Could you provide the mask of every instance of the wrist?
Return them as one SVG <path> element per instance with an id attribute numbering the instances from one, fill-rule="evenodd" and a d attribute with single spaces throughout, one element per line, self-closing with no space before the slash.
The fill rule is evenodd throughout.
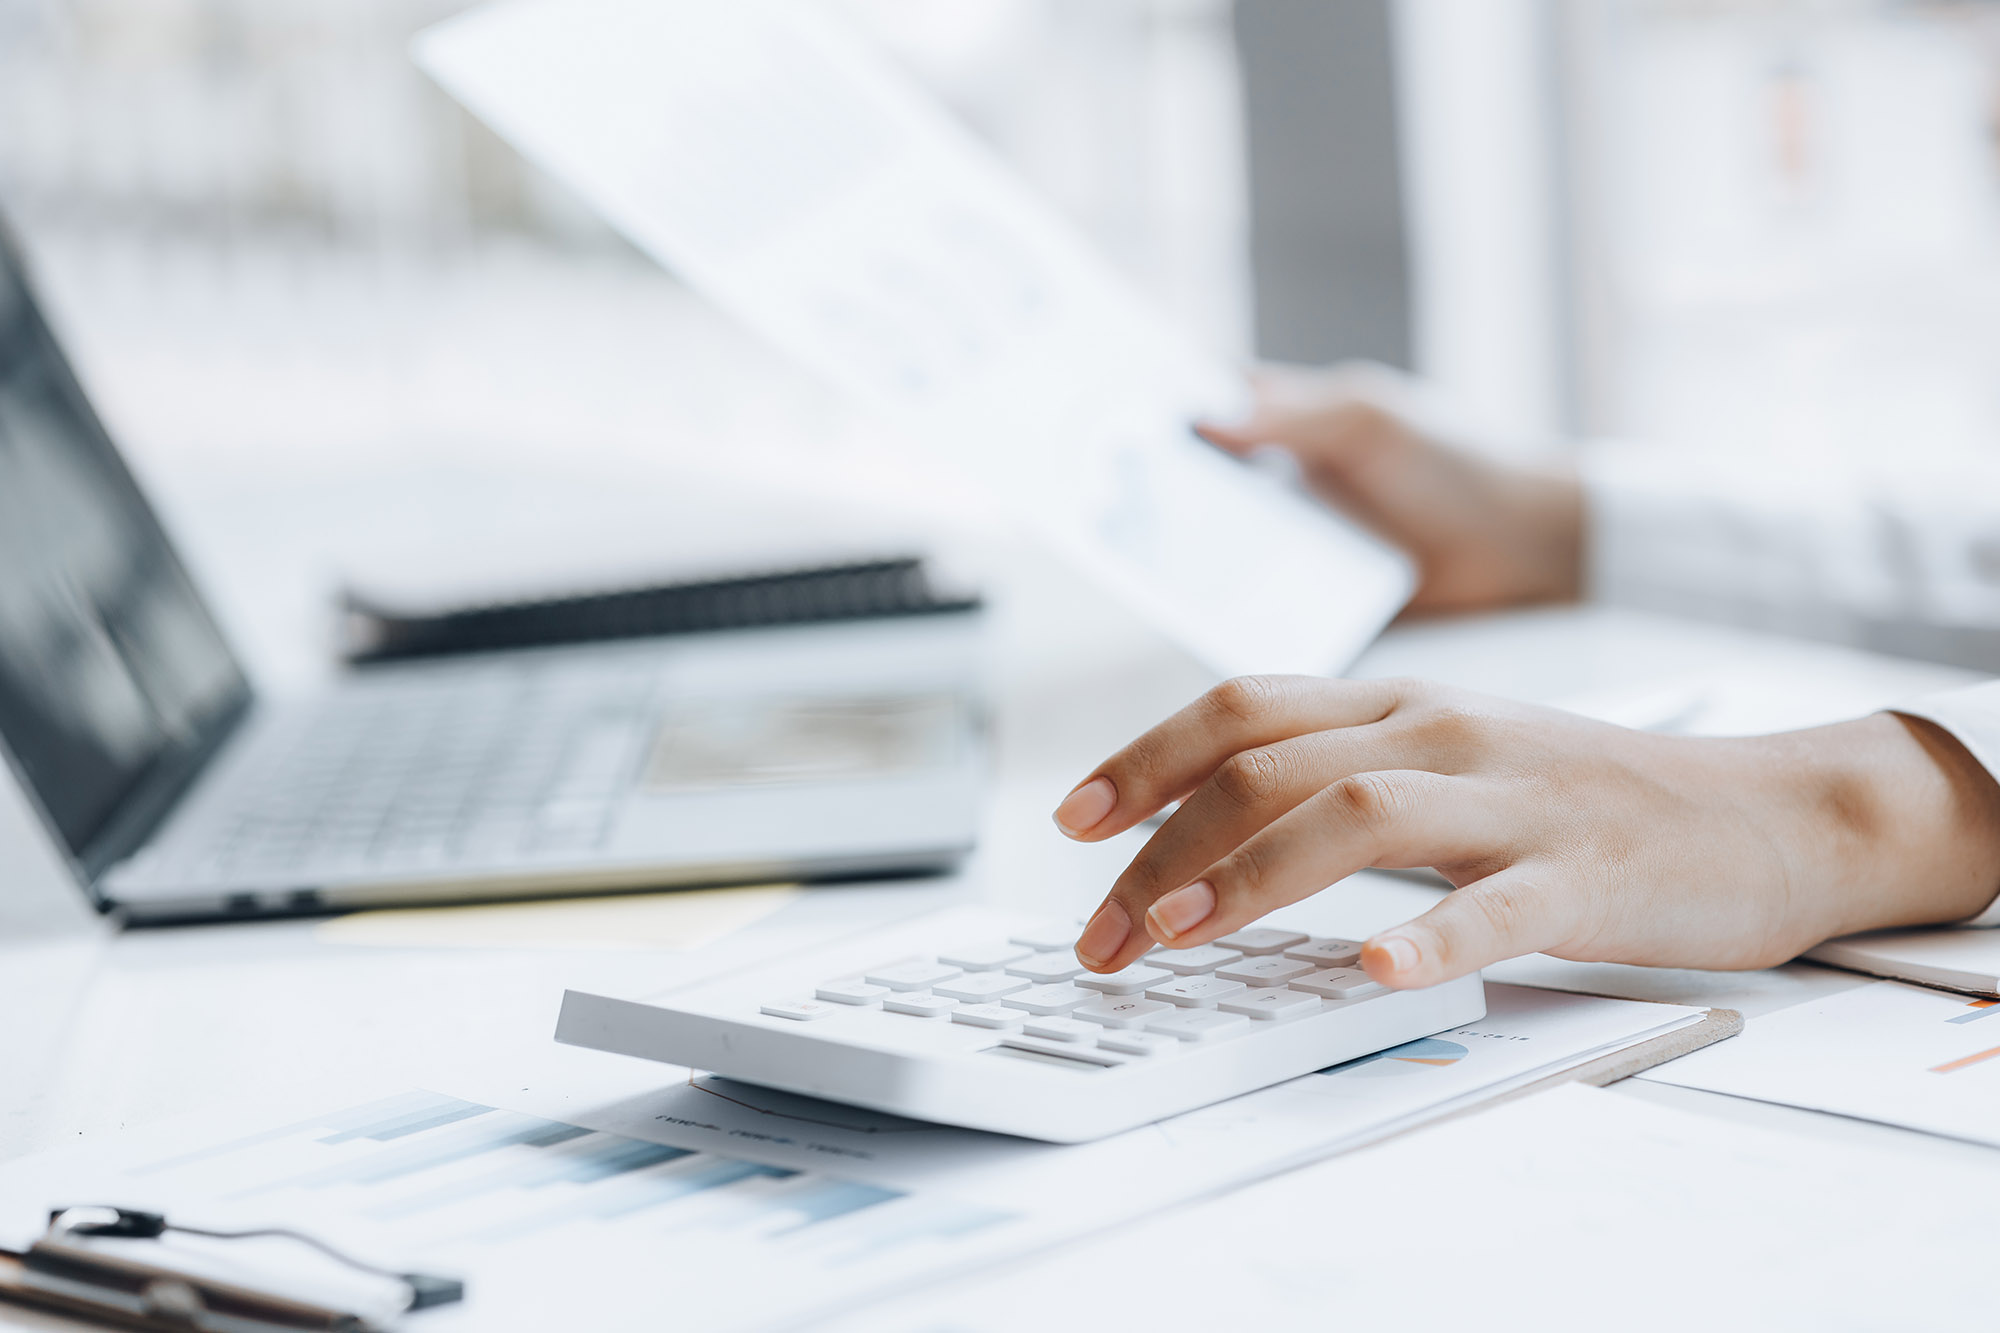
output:
<path id="1" fill-rule="evenodd" d="M 1582 596 L 1584 580 L 1585 495 L 1581 480 L 1574 469 L 1557 467 L 1518 474 L 1521 543 L 1520 572 L 1523 602 L 1574 602 Z"/>
<path id="2" fill-rule="evenodd" d="M 1864 930 L 1965 920 L 1985 909 L 2000 888 L 2000 783 L 1949 734 L 1927 721 L 1883 712 L 1848 723 L 1775 738 L 1789 773 L 1801 775 L 1800 794 L 1804 798 L 1807 883 L 1822 886 L 1820 938 Z"/>

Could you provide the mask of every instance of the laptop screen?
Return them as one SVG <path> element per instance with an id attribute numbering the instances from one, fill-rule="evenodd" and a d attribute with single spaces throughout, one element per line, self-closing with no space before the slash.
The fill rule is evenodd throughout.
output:
<path id="1" fill-rule="evenodd" d="M 135 804 L 163 803 L 193 761 L 206 752 L 247 697 L 247 684 L 148 505 L 97 419 L 35 306 L 16 251 L 0 231 L 0 733 L 22 779 L 30 786 L 71 854 L 93 875 Z"/>

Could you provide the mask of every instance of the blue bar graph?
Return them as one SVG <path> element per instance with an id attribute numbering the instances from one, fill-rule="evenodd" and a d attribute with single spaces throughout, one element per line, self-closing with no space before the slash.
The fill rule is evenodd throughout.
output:
<path id="1" fill-rule="evenodd" d="M 134 1168 L 130 1174 L 146 1176 L 324 1129 L 342 1132 L 376 1129 L 400 1125 L 427 1112 L 434 1115 L 475 1104 L 425 1091 L 413 1091 L 282 1125 L 262 1132 Z"/>
<path id="2" fill-rule="evenodd" d="M 426 1139 L 368 1155 L 359 1161 L 342 1161 L 326 1167 L 270 1182 L 260 1189 L 325 1187 L 340 1184 L 376 1185 L 514 1147 L 548 1148 L 585 1136 L 590 1132 L 575 1126 L 529 1117 L 497 1113 L 503 1119 L 487 1133 Z"/>
<path id="3" fill-rule="evenodd" d="M 490 1113 L 493 1108 L 463 1102 L 452 1105 L 427 1107 L 383 1121 L 338 1131 L 319 1140 L 329 1145 L 347 1142 L 363 1137 L 379 1141 L 386 1141 L 437 1128 L 463 1120 Z"/>
<path id="4" fill-rule="evenodd" d="M 302 1213 L 334 1208 L 382 1226 L 413 1227 L 435 1242 L 486 1245 L 516 1241 L 571 1227 L 636 1226 L 664 1233 L 697 1229 L 707 1237 L 732 1236 L 748 1246 L 774 1246 L 842 1265 L 879 1259 L 911 1245 L 952 1241 L 1013 1220 L 1012 1215 L 886 1187 L 629 1137 L 429 1093 L 411 1093 L 326 1113 L 137 1168 L 139 1174 L 157 1174 L 243 1153 L 231 1176 L 246 1186 L 225 1198 L 257 1197 L 259 1208 L 299 1190 L 309 1195 L 293 1203 Z"/>
<path id="5" fill-rule="evenodd" d="M 825 1179 L 814 1181 L 809 1188 L 787 1196 L 784 1202 L 788 1209 L 800 1214 L 801 1221 L 786 1229 L 786 1233 L 796 1232 L 820 1223 L 847 1216 L 863 1209 L 905 1197 L 899 1192 L 861 1183 Z"/>
<path id="6" fill-rule="evenodd" d="M 703 1154 L 704 1160 L 687 1172 L 619 1182 L 615 1187 L 603 1188 L 551 1208 L 479 1232 L 475 1238 L 484 1241 L 512 1240 L 582 1220 L 606 1220 L 625 1217 L 760 1178 L 784 1179 L 798 1174 L 787 1169 L 728 1158 L 710 1158 Z M 658 1162 L 634 1166 L 634 1171 Z"/>

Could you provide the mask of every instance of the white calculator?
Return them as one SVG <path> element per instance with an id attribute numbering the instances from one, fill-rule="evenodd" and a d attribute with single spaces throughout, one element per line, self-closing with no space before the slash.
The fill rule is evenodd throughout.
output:
<path id="1" fill-rule="evenodd" d="M 1116 974 L 1084 971 L 1072 952 L 1080 921 L 1034 922 L 963 907 L 653 997 L 628 999 L 568 991 L 555 1035 L 562 1042 L 702 1069 L 757 1084 L 926 1120 L 1058 1142 L 1080 1142 L 1131 1128 L 1477 1020 L 1486 1012 L 1483 986 L 1477 974 L 1423 990 L 1393 991 L 1371 981 L 1359 967 L 1359 943 L 1259 925 L 1194 949 L 1157 949 Z"/>

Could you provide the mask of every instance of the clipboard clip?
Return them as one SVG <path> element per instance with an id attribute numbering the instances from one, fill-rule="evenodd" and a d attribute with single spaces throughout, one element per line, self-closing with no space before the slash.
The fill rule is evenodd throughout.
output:
<path id="1" fill-rule="evenodd" d="M 0 1252 L 14 1272 L 0 1271 L 0 1297 L 119 1327 L 193 1333 L 291 1333 L 304 1329 L 333 1333 L 388 1333 L 385 1318 L 462 1300 L 465 1288 L 458 1279 L 383 1268 L 354 1258 L 305 1233 L 286 1228 L 219 1230 L 172 1222 L 162 1213 L 104 1205 L 80 1205 L 52 1210 L 46 1232 L 19 1255 Z M 170 1232 L 216 1239 L 285 1238 L 310 1247 L 350 1268 L 400 1283 L 407 1293 L 398 1307 L 385 1301 L 377 1311 L 355 1310 L 212 1278 L 174 1267 L 170 1256 L 140 1258 L 128 1248 L 108 1249 L 91 1241 L 156 1239 Z"/>

